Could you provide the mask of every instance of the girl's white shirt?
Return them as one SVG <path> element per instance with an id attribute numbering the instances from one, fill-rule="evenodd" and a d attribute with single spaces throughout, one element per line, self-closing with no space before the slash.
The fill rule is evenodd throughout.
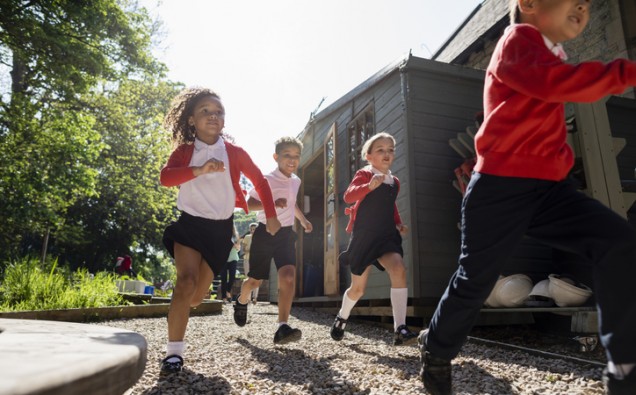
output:
<path id="1" fill-rule="evenodd" d="M 191 215 L 214 220 L 222 220 L 227 219 L 233 214 L 236 196 L 231 182 L 229 159 L 223 139 L 219 138 L 215 144 L 209 145 L 195 138 L 194 151 L 189 166 L 201 166 L 208 160 L 214 158 L 224 162 L 225 172 L 216 172 L 203 174 L 181 185 L 179 191 L 177 201 L 177 207 Z"/>
<path id="2" fill-rule="evenodd" d="M 366 169 L 371 171 L 374 174 L 381 174 L 385 175 L 383 182 L 383 183 L 391 185 L 395 184 L 394 183 L 394 179 L 392 175 L 391 170 L 388 170 L 388 173 L 384 173 L 377 169 L 371 165 L 366 165 Z"/>

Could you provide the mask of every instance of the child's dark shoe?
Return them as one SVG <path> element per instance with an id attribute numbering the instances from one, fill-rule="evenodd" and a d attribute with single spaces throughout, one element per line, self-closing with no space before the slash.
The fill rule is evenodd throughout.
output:
<path id="1" fill-rule="evenodd" d="M 278 329 L 275 334 L 274 339 L 274 344 L 285 344 L 296 341 L 300 340 L 302 336 L 301 330 L 295 328 L 291 328 L 288 324 L 282 324 Z"/>
<path id="2" fill-rule="evenodd" d="M 239 301 L 240 296 L 238 297 L 234 305 L 234 312 L 233 317 L 236 324 L 241 327 L 246 325 L 247 319 L 247 312 L 248 304 L 241 304 Z"/>
<path id="3" fill-rule="evenodd" d="M 331 328 L 330 333 L 333 340 L 339 341 L 343 339 L 345 331 L 345 327 L 347 323 L 347 320 L 342 318 L 338 315 L 337 315 Z"/>
<path id="4" fill-rule="evenodd" d="M 176 373 L 181 371 L 183 366 L 183 358 L 178 355 L 170 355 L 162 360 L 161 365 L 161 371 L 160 369 L 161 374 L 169 374 Z"/>
<path id="5" fill-rule="evenodd" d="M 402 345 L 406 345 L 415 344 L 418 335 L 415 333 L 410 331 L 406 325 L 400 325 L 394 334 L 394 338 L 393 345 L 397 346 Z"/>
<path id="6" fill-rule="evenodd" d="M 607 395 L 631 395 L 636 394 L 636 369 L 632 369 L 630 373 L 621 380 L 617 379 L 614 375 L 608 372 L 607 367 L 603 373 L 603 382 L 605 386 L 606 392 Z"/>
<path id="7" fill-rule="evenodd" d="M 450 361 L 432 356 L 426 349 L 426 337 L 429 329 L 426 329 L 421 331 L 417 338 L 418 342 L 418 346 L 420 353 L 421 368 L 420 375 L 426 389 L 431 395 L 451 395 L 452 391 L 452 369 Z"/>

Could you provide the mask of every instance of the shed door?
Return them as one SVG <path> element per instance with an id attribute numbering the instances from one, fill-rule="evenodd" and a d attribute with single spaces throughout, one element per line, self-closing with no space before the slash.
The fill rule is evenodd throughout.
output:
<path id="1" fill-rule="evenodd" d="M 324 249 L 325 253 L 324 280 L 324 291 L 325 295 L 339 295 L 339 273 L 338 254 L 337 231 L 337 217 L 338 209 L 337 204 L 336 161 L 336 126 L 333 124 L 328 134 L 324 144 L 325 171 L 324 196 L 325 201 L 324 220 L 325 224 L 324 229 Z"/>

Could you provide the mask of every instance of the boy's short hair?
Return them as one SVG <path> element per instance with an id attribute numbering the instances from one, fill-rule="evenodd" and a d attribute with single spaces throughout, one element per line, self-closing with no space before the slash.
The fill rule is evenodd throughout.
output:
<path id="1" fill-rule="evenodd" d="M 275 141 L 275 152 L 276 154 L 280 154 L 284 147 L 292 145 L 298 147 L 298 148 L 301 152 L 303 148 L 303 143 L 298 139 L 294 137 L 289 136 L 283 137 L 282 137 Z"/>
<path id="2" fill-rule="evenodd" d="M 518 5 L 518 0 L 509 0 L 509 10 L 510 24 L 520 23 L 520 11 Z"/>

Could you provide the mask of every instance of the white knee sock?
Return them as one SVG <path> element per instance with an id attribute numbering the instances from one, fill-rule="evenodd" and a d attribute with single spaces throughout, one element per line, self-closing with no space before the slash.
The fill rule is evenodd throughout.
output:
<path id="1" fill-rule="evenodd" d="M 345 319 L 345 320 L 349 318 L 350 314 L 351 311 L 357 302 L 357 300 L 353 300 L 348 297 L 348 289 L 344 294 L 341 308 L 338 314 L 341 318 Z"/>
<path id="2" fill-rule="evenodd" d="M 396 332 L 398 327 L 406 323 L 406 314 L 408 299 L 408 288 L 391 288 L 390 295 L 391 302 L 394 322 L 394 329 Z"/>
<path id="3" fill-rule="evenodd" d="M 181 356 L 182 358 L 185 348 L 185 344 L 184 340 L 179 342 L 168 342 L 166 346 L 166 356 L 175 355 Z"/>

